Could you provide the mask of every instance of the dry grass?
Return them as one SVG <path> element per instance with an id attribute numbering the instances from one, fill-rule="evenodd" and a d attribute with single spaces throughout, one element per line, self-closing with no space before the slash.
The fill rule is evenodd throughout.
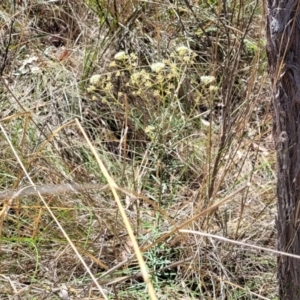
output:
<path id="1" fill-rule="evenodd" d="M 246 244 L 275 249 L 275 197 L 274 152 L 271 134 L 268 85 L 263 40 L 263 26 L 259 4 L 233 1 L 226 8 L 213 1 L 162 1 L 150 2 L 127 0 L 118 1 L 80 0 L 71 4 L 67 1 L 24 1 L 3 1 L 0 5 L 0 71 L 2 75 L 0 88 L 1 148 L 1 190 L 8 190 L 37 185 L 51 185 L 53 192 L 24 194 L 22 190 L 3 200 L 0 216 L 1 241 L 0 278 L 0 299 L 137 299 L 276 299 L 277 292 L 275 256 L 267 251 L 250 248 Z M 61 192 L 66 183 L 79 184 L 80 190 Z M 180 228 L 211 234 L 206 236 L 181 232 Z M 211 236 L 221 236 L 243 243 L 237 245 Z"/>

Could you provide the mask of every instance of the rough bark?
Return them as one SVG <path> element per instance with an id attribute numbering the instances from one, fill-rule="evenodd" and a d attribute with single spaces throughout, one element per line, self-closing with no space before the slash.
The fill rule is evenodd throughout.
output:
<path id="1" fill-rule="evenodd" d="M 278 250 L 300 255 L 300 168 L 300 19 L 299 10 L 300 0 L 266 0 L 266 22 L 267 50 L 269 69 L 272 85 L 272 98 L 274 111 L 273 128 L 273 132 L 277 155 L 278 181 L 277 180 L 278 215 L 276 223 L 278 234 Z M 284 256 L 280 256 L 278 262 L 279 298 L 286 300 L 290 300 L 300 299 L 300 260 Z"/>

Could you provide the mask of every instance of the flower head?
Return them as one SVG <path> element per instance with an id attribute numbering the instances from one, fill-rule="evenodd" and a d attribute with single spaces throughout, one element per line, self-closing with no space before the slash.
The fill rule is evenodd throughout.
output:
<path id="1" fill-rule="evenodd" d="M 99 83 L 101 76 L 102 75 L 97 74 L 93 75 L 90 79 L 90 83 L 93 85 L 97 85 Z"/>
<path id="2" fill-rule="evenodd" d="M 180 46 L 176 48 L 176 52 L 181 56 L 187 55 L 186 54 L 191 52 L 191 51 L 188 47 L 184 46 Z"/>
<path id="3" fill-rule="evenodd" d="M 145 133 L 151 133 L 155 131 L 155 127 L 151 125 L 148 125 L 145 129 Z"/>
<path id="4" fill-rule="evenodd" d="M 137 60 L 137 57 L 135 53 L 131 53 L 130 56 L 131 59 L 136 60 Z"/>
<path id="5" fill-rule="evenodd" d="M 154 140 L 155 136 L 155 127 L 151 125 L 149 125 L 145 128 L 145 132 L 151 140 L 152 141 Z"/>
<path id="6" fill-rule="evenodd" d="M 121 52 L 116 53 L 114 57 L 114 59 L 118 61 L 122 61 L 128 58 L 128 57 L 124 51 L 119 51 Z"/>
<path id="7" fill-rule="evenodd" d="M 96 90 L 96 87 L 94 86 L 90 86 L 87 88 L 87 92 L 90 93 Z"/>
<path id="8" fill-rule="evenodd" d="M 207 85 L 215 81 L 215 77 L 213 76 L 201 76 L 200 78 L 202 83 L 205 85 Z"/>
<path id="9" fill-rule="evenodd" d="M 134 84 L 138 85 L 140 82 L 140 76 L 141 76 L 140 72 L 136 72 L 131 75 L 131 80 L 132 84 Z"/>
<path id="10" fill-rule="evenodd" d="M 164 69 L 165 65 L 165 64 L 161 62 L 156 62 L 158 63 L 153 63 L 151 66 L 151 70 L 154 72 L 159 73 Z"/>
<path id="11" fill-rule="evenodd" d="M 112 61 L 111 63 L 110 61 L 109 67 L 116 67 L 117 65 L 118 64 L 114 61 Z"/>
<path id="12" fill-rule="evenodd" d="M 218 87 L 213 85 L 210 85 L 209 87 L 209 91 L 216 92 L 214 91 L 218 91 Z"/>

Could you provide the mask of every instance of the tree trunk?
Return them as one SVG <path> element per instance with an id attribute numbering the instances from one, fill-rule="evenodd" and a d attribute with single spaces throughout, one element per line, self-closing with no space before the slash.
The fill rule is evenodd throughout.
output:
<path id="1" fill-rule="evenodd" d="M 300 13 L 300 0 L 266 0 L 266 19 L 267 53 L 272 86 L 272 98 L 274 111 L 273 122 L 273 133 L 277 154 L 277 163 L 278 173 L 277 190 L 278 204 L 277 202 L 278 215 L 276 223 L 278 234 L 278 250 L 300 255 L 300 134 Z M 293 300 L 300 299 L 300 260 L 294 258 L 283 256 L 279 256 L 278 262 L 279 298 L 286 300 Z"/>

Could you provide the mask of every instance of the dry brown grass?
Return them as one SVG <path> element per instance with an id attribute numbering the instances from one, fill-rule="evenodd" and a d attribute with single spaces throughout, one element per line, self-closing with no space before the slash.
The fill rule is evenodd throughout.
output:
<path id="1" fill-rule="evenodd" d="M 121 1 L 65 1 L 43 2 L 22 0 L 14 5 L 7 0 L 0 4 L 0 70 L 2 74 L 0 90 L 1 122 L 1 190 L 9 190 L 31 185 L 45 185 L 80 184 L 83 188 L 75 193 L 23 195 L 2 200 L 1 219 L 0 299 L 150 299 L 144 279 L 150 276 L 149 287 L 153 284 L 157 299 L 277 299 L 275 258 L 270 252 L 225 242 L 212 237 L 180 232 L 180 228 L 222 236 L 230 239 L 271 249 L 275 248 L 275 197 L 274 152 L 271 135 L 268 88 L 263 40 L 263 28 L 257 4 L 232 1 L 226 8 L 213 2 L 162 1 L 148 2 L 127 0 Z M 110 183 L 102 189 L 84 189 L 84 183 L 104 185 Z M 161 70 L 155 71 L 153 63 L 165 63 Z M 214 76 L 214 81 L 206 85 L 204 76 Z M 149 270 L 143 267 L 143 260 L 134 254 L 140 251 Z M 125 59 L 113 58 L 123 50 Z M 89 82 L 97 74 L 97 82 Z M 140 247 L 134 249 L 135 239 Z"/>

